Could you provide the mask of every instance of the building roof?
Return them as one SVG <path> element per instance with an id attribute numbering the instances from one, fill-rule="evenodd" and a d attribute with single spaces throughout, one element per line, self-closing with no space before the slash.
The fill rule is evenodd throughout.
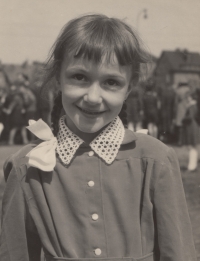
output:
<path id="1" fill-rule="evenodd" d="M 160 59 L 161 61 L 164 56 L 166 60 L 167 59 L 171 67 L 171 70 L 176 71 L 188 70 L 192 70 L 197 71 L 195 70 L 200 70 L 200 54 L 196 52 L 190 52 L 186 50 L 182 50 L 178 49 L 174 51 L 163 51 L 163 52 Z"/>
<path id="2" fill-rule="evenodd" d="M 14 83 L 17 78 L 17 75 L 20 73 L 22 73 L 28 76 L 30 80 L 32 78 L 34 73 L 36 69 L 37 68 L 41 67 L 43 64 L 39 62 L 34 62 L 31 64 L 27 63 L 29 62 L 25 62 L 22 64 L 1 64 L 0 69 L 3 70 L 8 77 L 10 83 Z"/>

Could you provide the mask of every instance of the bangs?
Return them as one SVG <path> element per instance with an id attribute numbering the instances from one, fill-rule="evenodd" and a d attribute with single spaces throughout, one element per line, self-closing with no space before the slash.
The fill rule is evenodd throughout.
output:
<path id="1" fill-rule="evenodd" d="M 70 57 L 87 59 L 97 64 L 104 62 L 110 63 L 118 61 L 119 65 L 124 66 L 131 66 L 132 70 L 132 77 L 137 83 L 140 73 L 140 68 L 142 63 L 148 63 L 149 57 L 146 52 L 142 49 L 142 42 L 136 32 L 128 25 L 122 21 L 116 18 L 109 18 L 103 15 L 87 15 L 72 20 L 64 26 L 59 35 L 51 50 L 51 53 L 46 65 L 47 71 L 47 78 L 46 82 L 50 81 L 50 79 L 59 75 L 62 63 L 66 55 Z"/>
<path id="2" fill-rule="evenodd" d="M 82 58 L 87 59 L 97 64 L 101 63 L 103 59 L 106 63 L 112 63 L 114 60 L 115 55 L 117 59 L 117 60 L 120 65 L 130 65 L 133 63 L 133 59 L 128 55 L 126 55 L 126 50 L 123 50 L 124 55 L 123 56 L 122 51 L 119 50 L 123 48 L 116 48 L 116 47 L 112 45 L 108 45 L 106 41 L 104 42 L 102 41 L 95 45 L 91 42 L 87 43 L 89 42 L 81 43 L 76 49 L 71 52 L 71 55 L 75 58 Z"/>

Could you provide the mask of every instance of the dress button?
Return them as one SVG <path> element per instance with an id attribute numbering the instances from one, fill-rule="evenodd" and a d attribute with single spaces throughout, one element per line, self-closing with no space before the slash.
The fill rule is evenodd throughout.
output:
<path id="1" fill-rule="evenodd" d="M 97 248 L 98 249 L 94 249 L 96 250 L 94 251 L 97 256 L 101 255 L 101 249 Z"/>
<path id="2" fill-rule="evenodd" d="M 98 214 L 94 214 L 93 213 L 92 218 L 94 221 L 98 220 L 99 217 Z"/>
<path id="3" fill-rule="evenodd" d="M 94 155 L 94 152 L 92 151 L 91 150 L 88 154 L 90 157 Z"/>
<path id="4" fill-rule="evenodd" d="M 93 182 L 95 181 L 89 181 L 88 184 L 89 187 L 93 187 L 95 183 Z"/>

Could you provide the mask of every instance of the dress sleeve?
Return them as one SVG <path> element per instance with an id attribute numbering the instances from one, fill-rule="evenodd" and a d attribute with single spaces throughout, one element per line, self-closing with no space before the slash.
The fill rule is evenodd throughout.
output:
<path id="1" fill-rule="evenodd" d="M 173 149 L 170 149 L 168 155 L 168 162 L 163 164 L 159 177 L 157 181 L 154 193 L 155 221 L 157 228 L 157 234 L 160 257 L 159 261 L 195 261 L 196 257 L 191 225 L 184 192 L 180 170 L 178 160 L 176 155 Z"/>
<path id="2" fill-rule="evenodd" d="M 27 206 L 20 183 L 17 176 L 17 171 L 10 161 L 6 161 L 4 172 L 7 180 L 6 187 L 4 193 L 2 204 L 1 230 L 0 243 L 0 261 L 16 261 L 21 260 L 40 261 L 41 247 L 40 240 L 35 227 L 32 219 L 29 214 Z"/>

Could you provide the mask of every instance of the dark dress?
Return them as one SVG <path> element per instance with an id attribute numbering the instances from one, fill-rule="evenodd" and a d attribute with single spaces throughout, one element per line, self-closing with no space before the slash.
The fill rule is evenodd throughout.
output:
<path id="1" fill-rule="evenodd" d="M 142 105 L 141 100 L 138 93 L 135 92 L 130 95 L 130 97 L 127 102 L 127 114 L 128 122 L 131 122 L 136 125 L 137 123 L 141 121 L 141 114 L 140 114 L 142 110 Z"/>
<path id="2" fill-rule="evenodd" d="M 150 123 L 153 123 L 157 125 L 158 121 L 158 105 L 157 107 L 158 101 L 157 93 L 148 91 L 148 92 L 145 93 L 143 100 L 144 118 L 144 127 L 148 127 L 146 126 Z"/>
<path id="3" fill-rule="evenodd" d="M 45 172 L 33 167 L 28 164 L 27 153 L 38 144 L 30 144 L 9 159 L 5 165 L 5 175 L 7 182 L 2 205 L 3 206 L 2 229 L 0 244 L 0 261 L 13 260 L 17 261 L 22 260 L 40 261 L 40 248 L 42 247 L 47 261 L 57 260 L 76 261 L 96 260 L 111 261 L 159 261 L 195 261 L 195 251 L 192 236 L 192 232 L 177 158 L 174 151 L 166 146 L 156 139 L 144 134 L 136 134 L 126 129 L 123 142 L 113 164 L 109 165 L 95 154 L 90 155 L 91 149 L 86 143 L 79 147 L 70 165 L 66 168 L 57 157 L 56 167 L 53 171 Z M 98 214 L 98 220 L 93 218 L 94 213 Z M 89 185 L 92 180 L 94 185 Z"/>
<path id="4" fill-rule="evenodd" d="M 24 107 L 23 100 L 23 99 L 19 93 L 17 93 L 12 95 L 10 103 L 8 107 L 11 111 L 11 114 L 9 116 L 10 129 L 17 128 L 21 128 L 25 126 L 26 126 L 25 114 L 23 112 Z"/>
<path id="5" fill-rule="evenodd" d="M 199 125 L 200 125 L 200 89 L 198 89 L 196 90 L 197 100 L 197 109 L 196 120 Z"/>
<path id="6" fill-rule="evenodd" d="M 161 129 L 162 132 L 169 133 L 171 132 L 171 128 L 174 115 L 175 97 L 175 93 L 172 88 L 167 88 L 162 90 L 161 101 L 160 117 Z"/>
<path id="7" fill-rule="evenodd" d="M 183 143 L 184 145 L 188 145 L 195 146 L 200 143 L 200 128 L 196 120 L 197 110 L 197 106 L 198 105 L 194 104 L 187 109 L 186 114 L 183 120 Z"/>

